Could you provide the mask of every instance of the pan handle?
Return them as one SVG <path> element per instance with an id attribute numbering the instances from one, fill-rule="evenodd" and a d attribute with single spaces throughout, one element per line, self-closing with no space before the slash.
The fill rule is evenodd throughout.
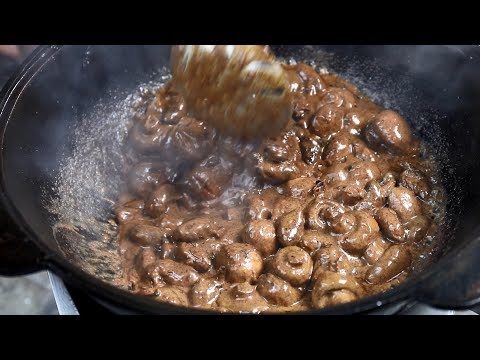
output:
<path id="1" fill-rule="evenodd" d="M 417 300 L 435 307 L 455 310 L 458 309 L 465 309 L 480 304 L 480 235 L 478 235 L 463 249 L 455 256 L 443 265 L 439 272 L 436 273 L 425 281 L 415 296 Z"/>
<path id="2" fill-rule="evenodd" d="M 6 213 L 0 209 L 0 259 L 0 276 L 15 276 L 22 275 L 44 270 L 44 267 L 41 262 L 43 255 L 39 249 L 31 242 L 25 236 L 17 227 Z"/>

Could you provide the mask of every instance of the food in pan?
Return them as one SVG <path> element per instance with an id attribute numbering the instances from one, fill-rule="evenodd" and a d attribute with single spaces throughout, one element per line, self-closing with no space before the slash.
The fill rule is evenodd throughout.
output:
<path id="1" fill-rule="evenodd" d="M 129 163 L 126 172 L 125 188 L 116 205 L 116 217 L 120 227 L 120 244 L 123 261 L 123 280 L 132 292 L 177 305 L 226 312 L 287 312 L 321 308 L 353 301 L 395 287 L 424 265 L 436 250 L 441 228 L 437 210 L 443 202 L 443 190 L 436 175 L 435 164 L 398 109 L 386 109 L 376 104 L 350 83 L 336 75 L 302 62 L 289 61 L 282 64 L 288 76 L 293 105 L 291 118 L 280 135 L 255 141 L 245 141 L 222 133 L 193 116 L 172 82 L 164 84 L 145 103 L 133 120 L 129 135 Z"/>

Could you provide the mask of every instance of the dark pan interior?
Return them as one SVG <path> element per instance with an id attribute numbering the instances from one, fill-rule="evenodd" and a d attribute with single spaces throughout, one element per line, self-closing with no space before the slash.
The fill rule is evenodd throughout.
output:
<path id="1" fill-rule="evenodd" d="M 44 48 L 45 58 L 40 60 L 41 66 L 34 65 L 12 93 L 18 97 L 3 136 L 4 187 L 22 220 L 48 250 L 80 267 L 88 273 L 111 283 L 119 272 L 112 208 L 122 177 L 122 161 L 121 150 L 130 118 L 127 110 L 140 86 L 151 87 L 162 81 L 168 61 L 169 46 L 66 46 L 59 48 Z M 435 155 L 448 196 L 446 237 L 448 242 L 446 252 L 471 239 L 477 226 L 480 177 L 479 173 L 480 107 L 480 74 L 477 49 L 442 46 L 331 46 L 273 46 L 274 52 L 281 57 L 314 62 L 344 76 L 384 106 L 397 110 L 407 118 Z"/>

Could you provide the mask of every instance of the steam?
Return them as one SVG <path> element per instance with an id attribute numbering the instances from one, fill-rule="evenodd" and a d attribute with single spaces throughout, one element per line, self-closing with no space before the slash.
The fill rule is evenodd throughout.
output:
<path id="1" fill-rule="evenodd" d="M 135 111 L 135 105 L 140 99 L 140 93 L 158 89 L 169 77 L 166 68 L 162 68 L 152 81 L 143 84 L 131 94 L 120 96 L 114 89 L 103 98 L 109 101 L 100 101 L 88 112 L 82 116 L 72 135 L 74 151 L 60 166 L 60 172 L 53 187 L 55 198 L 49 198 L 44 195 L 47 207 L 57 220 L 53 228 L 54 237 L 61 251 L 85 270 L 108 281 L 112 281 L 120 272 L 118 270 L 120 262 L 116 236 L 117 230 L 112 211 L 124 180 L 124 168 L 125 158 L 123 150 L 130 124 Z M 51 193 L 45 190 L 45 194 Z"/>
<path id="2" fill-rule="evenodd" d="M 124 176 L 124 157 L 122 148 L 125 141 L 130 123 L 135 112 L 134 105 L 141 99 L 138 90 L 134 93 L 128 95 L 122 99 L 118 99 L 114 94 L 105 97 L 111 99 L 109 103 L 100 102 L 95 105 L 89 113 L 83 115 L 79 126 L 73 131 L 74 145 L 73 154 L 61 166 L 62 170 L 55 185 L 59 197 L 52 202 L 53 208 L 62 211 L 57 211 L 60 221 L 74 224 L 80 222 L 84 227 L 87 223 L 94 232 L 98 219 L 106 215 L 105 211 L 114 203 Z M 156 89 L 165 82 L 166 69 L 162 69 L 157 79 L 140 86 L 140 88 L 148 91 Z"/>

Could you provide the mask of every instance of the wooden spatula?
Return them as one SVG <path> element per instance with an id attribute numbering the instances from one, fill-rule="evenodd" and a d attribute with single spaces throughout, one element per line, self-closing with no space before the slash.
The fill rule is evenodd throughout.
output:
<path id="1" fill-rule="evenodd" d="M 292 113 L 292 96 L 289 90 L 289 84 L 284 69 L 266 47 L 255 45 L 174 45 L 171 51 L 171 65 L 174 83 L 183 96 L 190 111 L 199 119 L 211 124 L 224 133 L 249 139 L 257 137 L 275 136 L 284 128 Z"/>

